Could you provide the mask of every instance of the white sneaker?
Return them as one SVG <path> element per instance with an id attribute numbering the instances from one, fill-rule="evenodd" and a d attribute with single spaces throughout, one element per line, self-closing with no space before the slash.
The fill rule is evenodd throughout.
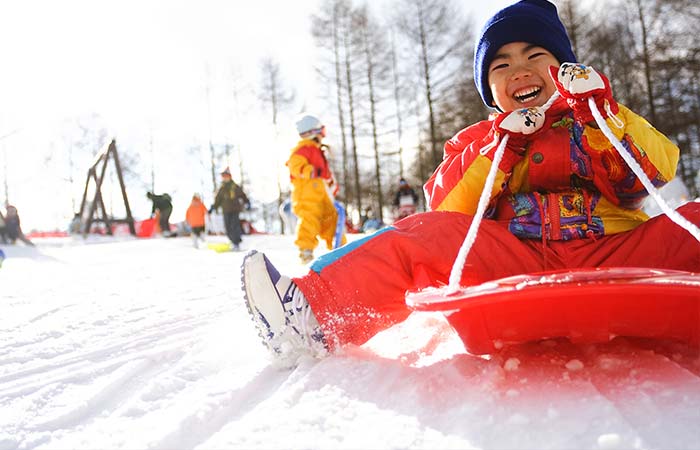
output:
<path id="1" fill-rule="evenodd" d="M 285 359 L 306 355 L 321 357 L 328 355 L 328 349 L 324 335 L 303 293 L 288 277 L 280 275 L 264 254 L 253 250 L 244 257 L 242 268 L 242 280 L 246 303 L 264 343 L 276 358 Z"/>

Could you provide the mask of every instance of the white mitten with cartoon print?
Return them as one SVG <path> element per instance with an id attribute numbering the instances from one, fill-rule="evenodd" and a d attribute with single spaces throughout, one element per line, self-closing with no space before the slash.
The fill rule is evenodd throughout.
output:
<path id="1" fill-rule="evenodd" d="M 588 123 L 594 121 L 588 102 L 588 98 L 592 97 L 604 119 L 610 114 L 616 115 L 619 110 L 617 103 L 613 98 L 609 80 L 590 66 L 578 63 L 571 63 L 565 62 L 558 68 L 550 66 L 550 74 L 561 96 L 566 99 L 574 114 L 575 119 L 581 123 Z"/>
<path id="2" fill-rule="evenodd" d="M 530 135 L 538 131 L 543 125 L 545 121 L 545 114 L 540 107 L 533 107 L 531 108 L 525 108 L 502 114 L 496 119 L 494 124 L 500 131 L 508 134 L 512 137 L 519 135 Z"/>

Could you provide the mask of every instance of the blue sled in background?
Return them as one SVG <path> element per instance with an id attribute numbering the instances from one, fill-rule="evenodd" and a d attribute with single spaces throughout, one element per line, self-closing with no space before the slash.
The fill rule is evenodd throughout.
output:
<path id="1" fill-rule="evenodd" d="M 333 249 L 339 248 L 342 244 L 342 239 L 344 231 L 346 219 L 346 212 L 342 204 L 335 200 L 333 203 L 338 215 L 335 234 L 334 238 L 334 242 Z"/>

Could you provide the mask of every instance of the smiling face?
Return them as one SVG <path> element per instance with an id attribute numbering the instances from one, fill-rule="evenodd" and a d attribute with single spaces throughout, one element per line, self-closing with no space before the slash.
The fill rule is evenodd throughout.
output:
<path id="1" fill-rule="evenodd" d="M 552 95 L 557 90 L 548 72 L 549 66 L 559 67 L 559 63 L 552 53 L 541 47 L 523 42 L 513 42 L 502 46 L 497 52 L 488 68 L 488 80 L 495 105 L 503 111 L 507 111 L 543 105 Z"/>

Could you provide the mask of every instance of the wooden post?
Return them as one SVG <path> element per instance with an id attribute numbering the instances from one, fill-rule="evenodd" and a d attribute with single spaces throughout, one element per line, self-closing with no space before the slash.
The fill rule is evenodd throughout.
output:
<path id="1" fill-rule="evenodd" d="M 116 141 L 112 140 L 110 144 L 110 149 L 112 149 L 112 153 L 114 158 L 117 176 L 118 178 L 127 216 L 126 219 L 131 234 L 135 236 L 136 234 L 133 216 L 132 215 L 127 195 L 123 178 L 121 166 L 118 155 L 116 147 Z"/>
<path id="2" fill-rule="evenodd" d="M 107 234 L 112 235 L 112 222 L 126 222 L 129 227 L 130 234 L 136 236 L 134 221 L 129 204 L 120 164 L 116 147 L 116 141 L 113 139 L 97 156 L 95 161 L 88 171 L 88 173 L 79 215 L 80 217 L 83 237 L 87 237 L 94 219 L 95 212 L 99 204 L 102 215 L 101 221 L 105 224 Z M 125 219 L 118 219 L 110 218 L 104 202 L 101 190 L 110 156 L 112 156 L 115 162 L 115 168 L 118 178 L 127 216 Z M 91 178 L 95 180 L 95 194 L 88 213 L 87 217 L 84 217 L 84 211 L 86 204 L 88 190 Z M 102 164 L 99 176 L 97 174 L 97 168 L 100 163 Z M 86 223 L 82 226 L 84 220 Z"/>

